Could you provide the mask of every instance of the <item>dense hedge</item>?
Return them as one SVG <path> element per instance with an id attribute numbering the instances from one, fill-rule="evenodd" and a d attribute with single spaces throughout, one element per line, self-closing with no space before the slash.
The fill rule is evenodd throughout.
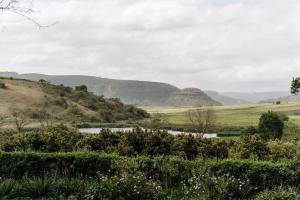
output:
<path id="1" fill-rule="evenodd" d="M 230 160 L 232 161 L 227 161 L 213 162 L 208 165 L 210 172 L 217 176 L 225 175 L 230 176 L 243 180 L 248 180 L 250 187 L 248 193 L 254 194 L 260 191 L 282 185 L 289 186 L 298 186 L 300 183 L 300 161 L 288 161 L 276 163 L 268 162 L 263 162 L 243 160 Z"/>
<path id="2" fill-rule="evenodd" d="M 157 130 L 142 130 L 139 128 L 126 132 L 112 132 L 104 128 L 99 134 L 84 134 L 80 133 L 75 129 L 71 129 L 63 125 L 58 126 L 52 127 L 45 130 L 29 130 L 21 133 L 5 132 L 0 131 L 0 149 L 7 152 L 20 151 L 33 151 L 49 153 L 54 152 L 63 152 L 86 151 L 111 153 L 115 153 L 124 156 L 150 156 L 154 157 L 161 156 L 178 156 L 189 160 L 200 159 L 242 159 L 265 160 L 275 161 L 287 159 L 295 159 L 300 158 L 300 141 L 283 142 L 279 140 L 262 141 L 258 136 L 252 135 L 246 136 L 236 141 L 227 141 L 220 139 L 207 139 L 200 136 L 186 135 L 172 135 L 165 131 Z"/>
<path id="3" fill-rule="evenodd" d="M 95 177 L 99 174 L 114 175 L 123 172 L 132 173 L 138 171 L 145 173 L 147 176 L 158 179 L 166 184 L 176 184 L 192 175 L 192 171 L 197 168 L 195 166 L 200 164 L 203 162 L 194 162 L 173 158 L 159 158 L 151 159 L 146 157 L 128 158 L 114 155 L 90 153 L 25 153 L 20 152 L 6 153 L 2 152 L 0 155 L 0 177 L 19 179 L 26 177 L 53 177 L 86 178 Z"/>
<path id="4" fill-rule="evenodd" d="M 72 179 L 102 181 L 104 175 L 106 180 L 113 180 L 124 174 L 128 177 L 135 177 L 138 175 L 143 175 L 145 181 L 150 183 L 154 182 L 167 190 L 176 190 L 187 189 L 190 194 L 196 193 L 199 194 L 199 187 L 210 195 L 209 199 L 227 199 L 231 197 L 238 199 L 253 197 L 265 190 L 271 190 L 282 185 L 288 187 L 298 187 L 300 183 L 300 161 L 269 162 L 245 160 L 224 160 L 220 161 L 214 160 L 197 160 L 191 161 L 174 157 L 158 157 L 154 158 L 144 157 L 125 157 L 109 154 L 102 154 L 86 152 L 60 153 L 10 152 L 0 152 L 0 177 L 3 179 L 11 179 L 20 181 L 28 179 Z M 95 185 L 96 189 L 99 186 Z"/>
<path id="5" fill-rule="evenodd" d="M 14 152 L 10 153 L 0 152 L 0 176 L 8 178 L 22 178 L 26 176 L 30 177 L 34 176 L 41 177 L 47 176 L 74 177 L 95 177 L 99 173 L 111 175 L 125 171 L 131 172 L 134 171 L 140 171 L 149 176 L 171 183 L 175 183 L 183 179 L 187 179 L 196 172 L 201 170 L 205 170 L 217 175 L 222 175 L 229 174 L 233 176 L 242 178 L 244 177 L 257 182 L 259 184 L 265 183 L 266 185 L 271 184 L 278 184 L 284 182 L 291 184 L 300 183 L 300 161 L 294 161 L 276 162 L 278 163 L 244 160 L 226 160 L 220 161 L 212 160 L 206 161 L 200 160 L 190 161 L 172 157 L 161 157 L 153 158 L 143 157 L 131 158 L 108 154 L 101 154 L 85 152 L 69 153 L 36 153 Z M 166 181 L 171 178 L 173 181 Z"/>

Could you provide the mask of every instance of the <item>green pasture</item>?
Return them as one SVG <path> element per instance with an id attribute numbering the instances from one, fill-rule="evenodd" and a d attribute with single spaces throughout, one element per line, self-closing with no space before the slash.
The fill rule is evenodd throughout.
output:
<path id="1" fill-rule="evenodd" d="M 188 110 L 201 109 L 205 109 L 209 108 L 215 110 L 215 122 L 218 127 L 228 127 L 241 128 L 251 126 L 257 126 L 260 116 L 263 112 L 272 111 L 283 113 L 289 116 L 290 120 L 287 126 L 286 135 L 289 139 L 296 135 L 299 129 L 300 125 L 300 102 L 290 102 L 288 103 L 284 103 L 280 105 L 268 104 L 260 104 L 238 105 L 224 106 L 202 107 L 201 108 L 197 107 L 144 107 L 147 111 L 153 115 L 160 114 L 160 115 L 164 122 L 175 125 L 189 125 L 190 123 L 187 114 Z M 300 131 L 299 134 L 300 137 Z"/>

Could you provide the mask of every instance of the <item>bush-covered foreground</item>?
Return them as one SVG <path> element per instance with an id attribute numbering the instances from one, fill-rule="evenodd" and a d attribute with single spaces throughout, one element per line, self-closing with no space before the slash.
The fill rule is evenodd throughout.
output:
<path id="1" fill-rule="evenodd" d="M 300 144 L 298 140 L 287 142 L 276 140 L 264 140 L 255 135 L 248 135 L 236 141 L 226 141 L 219 139 L 206 139 L 199 136 L 187 135 L 172 135 L 160 130 L 148 130 L 144 131 L 138 128 L 132 131 L 114 133 L 108 130 L 104 130 L 99 134 L 83 134 L 74 129 L 62 125 L 42 130 L 36 129 L 22 132 L 6 131 L 0 132 L 0 148 L 0 199 L 158 199 L 276 199 L 299 199 L 300 191 Z"/>
<path id="2" fill-rule="evenodd" d="M 148 130 L 144 131 L 138 128 L 132 131 L 126 132 L 120 132 L 114 133 L 108 130 L 103 130 L 98 134 L 83 134 L 73 129 L 62 126 L 52 127 L 45 130 L 34 130 L 20 133 L 10 132 L 0 132 L 0 148 L 4 151 L 10 152 L 13 151 L 33 151 L 49 153 L 52 152 L 62 152 L 85 151 L 113 153 L 124 156 L 149 156 L 153 157 L 160 156 L 176 156 L 191 160 L 198 159 L 241 159 L 264 160 L 276 161 L 286 159 L 298 159 L 300 156 L 300 142 L 296 140 L 287 142 L 276 140 L 263 140 L 258 136 L 254 135 L 250 135 L 243 137 L 239 140 L 235 141 L 231 141 L 219 139 L 206 139 L 200 136 L 186 135 L 173 135 L 169 134 L 165 131 L 155 130 Z"/>
<path id="3" fill-rule="evenodd" d="M 280 190 L 284 190 L 286 196 L 293 195 L 299 197 L 300 169 L 300 161 L 268 162 L 244 160 L 225 160 L 221 161 L 211 160 L 206 161 L 200 160 L 190 161 L 173 157 L 159 157 L 155 158 L 143 157 L 131 158 L 108 154 L 90 153 L 23 153 L 19 152 L 9 153 L 1 152 L 0 157 L 0 174 L 1 178 L 0 191 L 0 197 L 9 199 L 20 197 L 35 198 L 40 197 L 62 199 L 68 198 L 77 199 L 180 199 L 250 199 L 257 198 L 264 199 L 266 195 L 276 194 Z"/>

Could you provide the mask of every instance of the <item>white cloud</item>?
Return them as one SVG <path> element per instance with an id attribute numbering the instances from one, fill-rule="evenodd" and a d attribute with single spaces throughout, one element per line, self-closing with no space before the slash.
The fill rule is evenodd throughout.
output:
<path id="1" fill-rule="evenodd" d="M 56 25 L 40 30 L 36 28 L 29 22 L 19 17 L 6 13 L 0 13 L 0 24 L 2 28 L 0 35 L 0 71 L 35 72 L 53 74 L 83 74 L 114 78 L 147 80 L 168 82 L 181 87 L 199 87 L 203 89 L 230 90 L 249 90 L 253 91 L 270 90 L 288 90 L 291 77 L 300 75 L 300 27 L 298 21 L 300 17 L 300 4 L 298 0 L 161 0 L 63 0 L 57 1 L 35 0 L 35 9 L 39 11 L 33 16 L 43 24 L 49 24 L 58 21 Z"/>

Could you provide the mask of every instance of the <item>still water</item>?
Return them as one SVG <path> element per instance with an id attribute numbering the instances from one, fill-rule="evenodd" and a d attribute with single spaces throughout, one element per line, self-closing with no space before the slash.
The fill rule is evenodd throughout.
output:
<path id="1" fill-rule="evenodd" d="M 79 132 L 83 133 L 96 134 L 100 133 L 102 129 L 103 128 L 82 128 L 78 130 L 80 131 Z M 131 131 L 135 128 L 106 128 L 114 132 L 126 132 Z M 196 135 L 196 133 L 189 133 L 180 131 L 176 131 L 168 130 L 168 133 L 174 135 L 187 134 L 191 134 Z M 207 138 L 217 138 L 217 134 L 215 133 L 206 133 L 202 135 L 204 136 L 202 137 Z"/>

